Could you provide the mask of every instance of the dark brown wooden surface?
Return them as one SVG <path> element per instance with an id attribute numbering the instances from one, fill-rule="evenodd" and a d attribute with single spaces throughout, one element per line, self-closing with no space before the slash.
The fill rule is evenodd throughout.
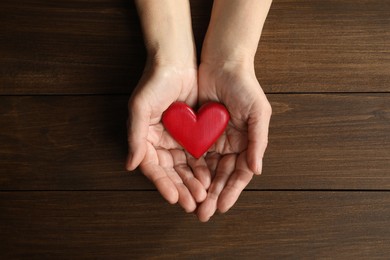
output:
<path id="1" fill-rule="evenodd" d="M 129 174 L 124 170 L 124 163 L 127 151 L 125 125 L 127 113 L 127 96 L 36 96 L 18 97 L 2 96 L 0 100 L 0 155 L 0 187 L 4 190 L 100 190 L 127 190 L 150 189 L 154 187 L 139 173 Z M 249 189 L 390 189 L 390 94 L 270 94 L 268 97 L 273 107 L 273 114 L 270 130 L 269 147 L 265 158 L 264 173 L 251 182 Z"/>
<path id="2" fill-rule="evenodd" d="M 0 4 L 0 55 L 0 94 L 53 93 L 130 93 L 140 76 L 145 58 L 142 37 L 133 2 L 125 0 L 101 0 L 97 1 L 79 0 L 68 1 L 26 0 L 20 1 L 2 0 Z M 390 14 L 390 2 L 385 0 L 358 1 L 352 0 L 275 0 L 265 25 L 255 64 L 258 77 L 265 91 L 270 92 L 290 92 L 294 91 L 317 92 L 353 92 L 390 91 Z M 210 0 L 192 0 L 194 32 L 199 46 L 208 23 Z"/>
<path id="3" fill-rule="evenodd" d="M 390 193 L 374 192 L 247 192 L 242 195 L 235 208 L 225 215 L 221 215 L 205 224 L 197 221 L 195 216 L 187 215 L 178 207 L 168 206 L 156 192 L 4 192 L 0 194 L 1 216 L 0 228 L 2 235 L 7 238 L 1 245 L 0 256 L 8 257 L 61 258 L 78 258 L 82 257 L 116 259 L 147 259 L 152 258 L 175 259 L 198 259 L 203 258 L 232 259 L 307 258 L 370 259 L 387 258 L 390 253 L 390 229 L 388 217 L 390 213 Z"/>
<path id="4" fill-rule="evenodd" d="M 390 14 L 390 1 L 379 0 L 277 0 L 273 4 L 266 23 L 257 55 L 256 64 L 257 73 L 261 83 L 266 91 L 279 92 L 303 91 L 310 92 L 370 92 L 375 91 L 390 92 Z"/>
<path id="5" fill-rule="evenodd" d="M 208 223 L 202 224 L 176 206 L 167 205 L 139 171 L 128 173 L 124 170 L 124 160 L 127 152 L 126 135 L 127 99 L 142 72 L 145 56 L 141 32 L 133 1 L 123 0 L 1 0 L 0 5 L 0 259 L 18 258 L 100 258 L 141 259 L 160 258 L 273 259 L 277 258 L 386 259 L 390 254 L 390 118 L 390 2 L 385 0 L 274 0 L 262 36 L 255 62 L 257 75 L 273 107 L 268 149 L 264 161 L 263 175 L 254 178 L 233 209 L 226 214 L 216 216 Z M 191 0 L 193 24 L 198 51 L 208 22 L 212 2 L 207 0 Z"/>

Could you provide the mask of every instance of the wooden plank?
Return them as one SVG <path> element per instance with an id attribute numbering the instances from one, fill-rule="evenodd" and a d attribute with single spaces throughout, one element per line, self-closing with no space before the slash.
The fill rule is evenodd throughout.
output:
<path id="1" fill-rule="evenodd" d="M 103 94 L 110 93 L 130 93 L 140 77 L 144 66 L 145 54 L 139 22 L 133 1 L 113 0 L 87 1 L 83 0 L 50 2 L 25 0 L 18 2 L 4 0 L 0 2 L 0 26 L 2 30 L 2 36 L 0 40 L 0 94 L 95 93 Z M 203 37 L 197 37 L 197 45 L 199 49 L 208 23 L 212 2 L 204 1 L 192 1 L 194 32 Z"/>
<path id="2" fill-rule="evenodd" d="M 0 255 L 2 259 L 17 258 L 82 258 L 183 259 L 192 258 L 243 259 L 264 259 L 286 257 L 300 259 L 304 258 L 337 259 L 386 259 L 390 254 L 390 192 L 245 192 L 233 209 L 226 214 L 214 216 L 209 223 L 199 223 L 195 216 L 186 214 L 176 206 L 169 206 L 159 198 L 158 192 L 0 192 L 0 230 L 1 246 Z"/>
<path id="3" fill-rule="evenodd" d="M 23 0 L 19 1 L 3 0 L 0 4 L 0 94 L 82 93 L 130 93 L 141 75 L 145 58 L 142 36 L 133 2 L 122 0 L 101 0 L 97 1 L 73 0 L 44 1 L 40 0 Z M 390 15 L 390 2 L 385 0 L 334 0 L 330 1 L 318 0 L 274 0 L 266 23 L 255 64 L 258 77 L 266 92 L 340 92 L 365 92 L 376 91 L 389 92 L 390 88 Z M 207 27 L 212 2 L 205 0 L 192 0 L 193 27 L 199 52 L 203 37 Z"/>
<path id="4" fill-rule="evenodd" d="M 133 1 L 112 0 L 92 1 L 79 0 L 73 1 L 33 1 L 25 0 L 20 2 L 8 1 L 0 1 L 0 26 L 2 30 L 2 36 L 0 42 L 1 63 L 0 78 L 0 94 L 49 93 L 111 93 L 130 92 L 131 88 L 135 85 L 142 70 L 145 55 L 139 24 Z"/>
<path id="5" fill-rule="evenodd" d="M 385 0 L 374 1 L 362 0 L 275 0 L 273 4 L 266 23 L 256 58 L 256 68 L 259 79 L 265 90 L 271 92 L 293 92 L 297 91 L 316 92 L 352 92 L 356 91 L 365 92 L 379 91 L 390 92 L 390 2 Z"/>
<path id="6" fill-rule="evenodd" d="M 264 164 L 264 174 L 258 183 L 265 182 L 261 187 L 284 188 L 310 188 L 361 189 L 390 188 L 390 98 L 389 94 L 339 95 L 326 94 L 324 95 L 269 95 L 273 109 L 269 139 L 269 145 Z M 377 183 L 378 179 L 382 184 Z"/>
<path id="7" fill-rule="evenodd" d="M 127 96 L 2 96 L 0 102 L 0 190 L 126 190 L 153 189 L 152 185 L 138 172 L 131 174 L 124 171 L 124 163 L 127 151 L 126 136 Z M 390 94 L 313 94 L 270 94 L 269 98 L 273 107 L 273 116 L 271 121 L 269 146 L 264 161 L 264 168 L 262 176 L 254 178 L 248 188 L 257 189 L 390 189 Z"/>

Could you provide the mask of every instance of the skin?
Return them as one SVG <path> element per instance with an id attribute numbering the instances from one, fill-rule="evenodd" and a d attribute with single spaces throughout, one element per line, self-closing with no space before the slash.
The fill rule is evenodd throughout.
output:
<path id="1" fill-rule="evenodd" d="M 254 67 L 254 59 L 261 33 L 271 2 L 267 0 L 216 0 L 214 3 L 209 27 L 203 45 L 199 70 L 199 99 L 201 103 L 211 100 L 223 103 L 230 113 L 231 119 L 225 133 L 205 157 L 212 175 L 212 182 L 206 199 L 198 208 L 197 215 L 201 221 L 207 221 L 217 210 L 223 213 L 229 210 L 237 200 L 242 191 L 247 185 L 255 174 L 261 174 L 262 160 L 268 141 L 268 133 L 269 123 L 272 111 L 269 103 L 256 78 Z"/>
<path id="2" fill-rule="evenodd" d="M 254 176 L 261 173 L 262 161 L 267 144 L 269 123 L 271 115 L 271 107 L 257 80 L 254 69 L 254 58 L 264 22 L 272 0 L 215 0 L 209 27 L 204 40 L 199 68 L 197 64 L 191 25 L 191 19 L 188 1 L 163 0 L 164 2 L 149 0 L 140 0 L 136 2 L 143 30 L 148 57 L 145 71 L 129 102 L 129 120 L 128 131 L 129 153 L 126 167 L 130 172 L 139 166 L 144 174 L 152 181 L 165 199 L 172 204 L 179 203 L 186 212 L 196 212 L 200 221 L 208 221 L 216 211 L 226 212 L 234 205 L 242 191 Z M 164 129 L 161 123 L 161 114 L 175 101 L 183 101 L 192 106 L 209 101 L 215 101 L 223 103 L 230 113 L 231 119 L 225 132 L 205 156 L 197 160 L 188 155 L 169 135 Z"/>

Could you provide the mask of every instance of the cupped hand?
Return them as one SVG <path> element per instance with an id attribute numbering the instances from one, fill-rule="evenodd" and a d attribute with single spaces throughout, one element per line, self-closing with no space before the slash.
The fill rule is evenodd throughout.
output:
<path id="1" fill-rule="evenodd" d="M 164 111 L 175 101 L 182 101 L 193 106 L 197 101 L 197 68 L 186 68 L 171 66 L 153 66 L 145 71 L 129 102 L 128 140 L 129 152 L 126 167 L 130 172 L 139 166 L 146 177 L 152 181 L 160 193 L 168 202 L 173 204 L 178 202 L 188 213 L 195 210 L 198 204 L 206 198 L 206 190 L 210 184 L 210 175 L 205 160 L 195 160 L 184 151 L 168 134 L 161 123 L 161 118 Z"/>
<path id="2" fill-rule="evenodd" d="M 234 204 L 243 190 L 251 180 L 254 174 L 260 174 L 262 167 L 262 159 L 267 145 L 269 124 L 272 111 L 269 103 L 256 78 L 253 66 L 236 63 L 228 63 L 216 65 L 202 63 L 199 69 L 199 102 L 215 101 L 223 103 L 229 111 L 231 119 L 224 133 L 206 155 L 205 159 L 212 176 L 212 181 L 208 191 L 207 197 L 199 207 L 197 211 L 198 218 L 202 221 L 207 221 L 217 210 L 223 213 L 230 209 Z"/>

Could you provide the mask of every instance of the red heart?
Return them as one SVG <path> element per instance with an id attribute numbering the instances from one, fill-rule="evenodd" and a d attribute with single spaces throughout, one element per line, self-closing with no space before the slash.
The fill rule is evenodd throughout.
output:
<path id="1" fill-rule="evenodd" d="M 163 113 L 162 122 L 166 129 L 175 140 L 187 150 L 190 154 L 196 158 L 201 157 L 217 140 L 224 131 L 228 123 L 230 117 L 228 111 L 221 103 L 211 102 L 205 104 L 199 109 L 197 115 L 186 103 L 180 102 L 175 102 Z"/>

